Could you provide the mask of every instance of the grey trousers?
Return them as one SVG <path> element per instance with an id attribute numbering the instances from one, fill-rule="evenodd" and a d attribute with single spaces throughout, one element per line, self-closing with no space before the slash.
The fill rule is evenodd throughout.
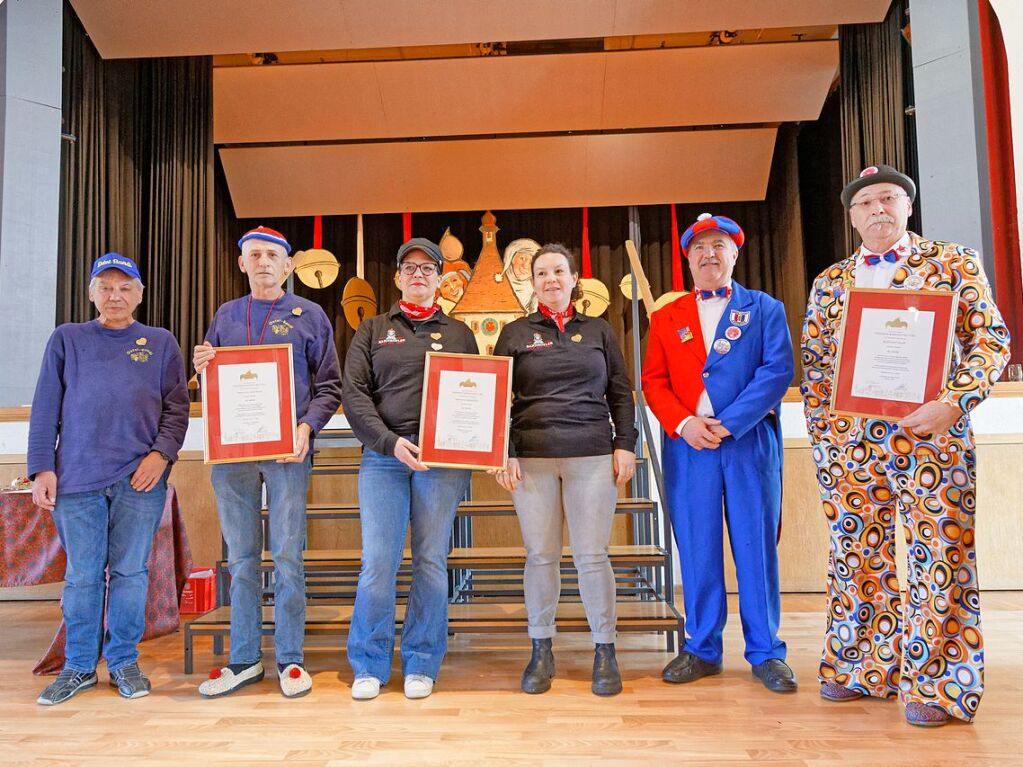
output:
<path id="1" fill-rule="evenodd" d="M 560 569 L 563 521 L 567 522 L 573 559 L 578 574 L 579 588 L 594 643 L 612 643 L 615 639 L 616 613 L 614 575 L 608 559 L 608 547 L 617 498 L 611 455 L 567 458 L 519 458 L 523 479 L 512 495 L 527 554 L 524 576 L 524 590 L 528 621 L 528 634 L 532 639 L 549 638 L 556 634 L 555 618 L 561 587 Z"/>

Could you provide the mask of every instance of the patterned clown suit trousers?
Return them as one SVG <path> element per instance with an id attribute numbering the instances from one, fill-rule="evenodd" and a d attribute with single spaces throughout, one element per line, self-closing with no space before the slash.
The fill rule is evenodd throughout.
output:
<path id="1" fill-rule="evenodd" d="M 823 441 L 813 447 L 818 479 L 831 537 L 828 571 L 828 621 L 819 677 L 871 696 L 936 705 L 962 720 L 972 721 L 983 691 L 983 648 L 974 538 L 976 457 L 968 417 L 963 417 L 946 436 L 918 435 L 883 420 L 867 420 L 862 439 L 842 444 Z M 908 551 L 907 589 L 903 600 L 896 570 L 895 541 L 897 526 L 902 528 Z"/>

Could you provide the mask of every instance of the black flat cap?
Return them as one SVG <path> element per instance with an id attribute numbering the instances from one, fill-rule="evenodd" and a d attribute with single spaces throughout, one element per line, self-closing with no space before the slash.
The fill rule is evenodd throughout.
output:
<path id="1" fill-rule="evenodd" d="M 902 187 L 908 195 L 912 203 L 915 199 L 916 193 L 916 184 L 911 178 L 889 165 L 873 165 L 862 170 L 858 177 L 847 184 L 841 192 L 841 201 L 846 210 L 850 207 L 853 196 L 861 189 L 867 186 L 883 183 L 891 183 Z"/>

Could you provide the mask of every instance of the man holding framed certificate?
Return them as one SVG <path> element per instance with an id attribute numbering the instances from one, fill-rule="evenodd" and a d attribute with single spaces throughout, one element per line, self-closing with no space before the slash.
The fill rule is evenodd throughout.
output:
<path id="1" fill-rule="evenodd" d="M 1009 335 L 994 301 L 977 252 L 954 243 L 927 240 L 906 230 L 916 192 L 914 181 L 890 166 L 870 166 L 844 188 L 840 198 L 864 243 L 854 254 L 823 271 L 812 285 L 802 339 L 803 378 L 801 388 L 822 498 L 831 533 L 828 624 L 819 674 L 823 698 L 838 702 L 869 696 L 903 699 L 909 724 L 940 727 L 953 717 L 971 722 L 983 693 L 983 653 L 973 532 L 976 468 L 969 412 L 986 397 L 1009 357 Z M 906 534 L 909 552 L 907 603 L 903 606 L 894 558 L 897 517 Z"/>
<path id="2" fill-rule="evenodd" d="M 211 425 L 212 412 L 205 412 L 207 443 L 215 432 L 226 457 L 212 467 L 212 478 L 223 535 L 228 547 L 231 606 L 230 661 L 199 686 L 202 697 L 221 697 L 264 677 L 261 655 L 260 569 L 264 544 L 260 518 L 264 483 L 269 511 L 269 546 L 274 564 L 275 648 L 281 691 L 289 699 L 309 693 L 312 682 L 302 663 L 305 622 L 305 589 L 303 560 L 306 502 L 310 472 L 312 438 L 336 412 L 341 394 L 340 373 L 332 323 L 317 304 L 284 291 L 282 286 L 293 266 L 290 245 L 280 233 L 262 226 L 247 232 L 239 241 L 239 267 L 248 277 L 251 294 L 220 306 L 201 345 L 194 347 L 193 362 L 198 373 L 212 364 L 218 388 L 217 423 Z M 204 392 L 208 394 L 214 384 L 204 376 Z M 281 445 L 291 446 L 291 455 L 281 456 Z M 244 347 L 220 350 L 223 359 L 215 362 L 219 347 Z"/>

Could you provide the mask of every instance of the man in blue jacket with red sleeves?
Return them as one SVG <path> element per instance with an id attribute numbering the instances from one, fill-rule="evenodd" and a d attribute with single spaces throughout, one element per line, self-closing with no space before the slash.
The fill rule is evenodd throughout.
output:
<path id="1" fill-rule="evenodd" d="M 680 237 L 696 289 L 653 313 L 642 379 L 647 402 L 665 430 L 662 453 L 668 506 L 679 552 L 688 637 L 678 655 L 662 671 L 665 682 L 684 683 L 722 672 L 722 634 L 727 615 L 722 532 L 726 523 L 738 581 L 740 613 L 748 661 L 755 677 L 773 692 L 794 692 L 798 684 L 785 661 L 786 645 L 778 637 L 780 614 L 777 543 L 780 527 L 783 444 L 780 426 L 780 402 L 794 376 L 793 355 L 783 304 L 764 293 L 747 289 L 731 279 L 745 233 L 731 218 L 704 214 Z"/>

